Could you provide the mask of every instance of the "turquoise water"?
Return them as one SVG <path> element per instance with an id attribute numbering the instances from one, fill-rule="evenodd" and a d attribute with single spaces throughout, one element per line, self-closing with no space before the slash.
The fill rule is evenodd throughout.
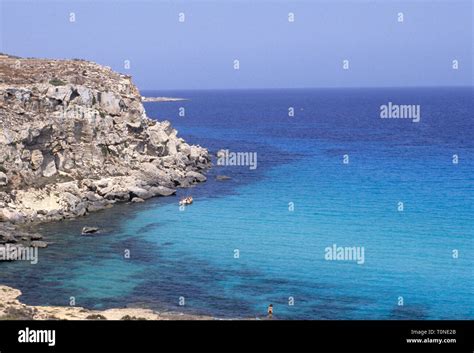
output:
<path id="1" fill-rule="evenodd" d="M 184 97 L 189 101 L 145 104 L 148 115 L 158 119 L 169 119 L 185 139 L 207 147 L 214 153 L 223 147 L 238 152 L 258 152 L 258 168 L 228 166 L 212 168 L 207 182 L 189 190 L 180 190 L 177 197 L 154 199 L 144 204 L 124 205 L 81 219 L 40 226 L 41 230 L 54 244 L 40 252 L 40 264 L 13 263 L 1 264 L 0 282 L 20 288 L 24 293 L 22 300 L 31 304 L 68 305 L 70 296 L 75 296 L 77 305 L 96 308 L 104 308 L 128 305 L 228 317 L 264 317 L 268 304 L 273 303 L 276 319 L 474 319 L 473 250 L 474 225 L 473 160 L 474 141 L 472 89 L 335 90 L 210 91 L 148 92 L 144 94 Z M 390 101 L 402 104 L 421 104 L 421 121 L 379 119 L 379 106 Z M 324 260 L 325 248 L 333 245 L 365 247 L 365 262 Z M 80 237 L 80 229 L 85 225 L 98 225 L 105 231 L 98 237 Z M 177 205 L 179 196 L 194 195 L 195 203 L 183 211 Z M 218 174 L 231 176 L 231 181 L 215 181 Z M 295 118 L 288 117 L 288 107 L 295 107 Z M 452 164 L 453 153 L 459 155 L 459 164 Z M 398 202 L 404 202 L 404 212 L 397 211 Z M 181 106 L 187 111 L 184 117 L 177 115 Z M 349 155 L 349 164 L 342 163 L 344 154 Z M 454 248 L 459 251 L 459 258 L 452 257 Z M 185 297 L 185 306 L 179 306 L 180 297 Z M 126 250 L 130 251 L 130 259 L 123 258 Z M 404 306 L 398 305 L 399 297 L 403 297 Z"/>

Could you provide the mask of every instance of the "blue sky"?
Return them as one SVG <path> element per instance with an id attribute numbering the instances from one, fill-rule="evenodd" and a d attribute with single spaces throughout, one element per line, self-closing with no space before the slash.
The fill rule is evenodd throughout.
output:
<path id="1" fill-rule="evenodd" d="M 219 1 L 85 0 L 76 1 L 1 0 L 1 34 L 0 51 L 20 56 L 58 58 L 82 58 L 95 61 L 131 75 L 141 89 L 273 88 L 323 87 L 438 86 L 472 85 L 473 7 L 471 0 L 426 0 L 394 1 L 386 0 L 318 1 L 284 0 L 266 1 L 236 0 Z M 240 60 L 240 70 L 233 70 L 234 59 Z M 459 60 L 459 70 L 452 70 L 453 59 Z M 288 12 L 295 13 L 295 22 L 288 22 Z M 349 60 L 349 70 L 343 70 L 342 66 L 345 59 Z M 178 22 L 180 12 L 185 13 L 185 22 Z M 403 12 L 404 23 L 398 22 L 398 12 Z M 76 22 L 69 22 L 71 12 L 75 14 Z M 130 70 L 124 67 L 125 60 L 130 60 Z"/>

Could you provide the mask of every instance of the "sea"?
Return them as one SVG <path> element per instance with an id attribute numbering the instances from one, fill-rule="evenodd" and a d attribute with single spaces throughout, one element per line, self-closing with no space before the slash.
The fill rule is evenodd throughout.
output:
<path id="1" fill-rule="evenodd" d="M 187 189 L 179 189 L 176 196 L 152 199 L 142 204 L 124 204 L 79 219 L 40 225 L 37 230 L 51 243 L 48 248 L 39 250 L 39 263 L 18 262 L 0 263 L 0 283 L 20 289 L 23 293 L 20 299 L 29 305 L 70 305 L 72 298 L 76 305 L 94 309 L 138 307 L 164 311 L 208 315 L 218 318 L 265 319 L 268 305 L 274 305 L 273 319 L 334 320 L 378 319 L 385 320 L 474 319 L 474 99 L 473 88 L 449 88 L 272 89 L 248 90 L 142 91 L 142 95 L 186 98 L 182 101 L 144 103 L 148 116 L 158 120 L 169 120 L 187 142 L 208 148 L 213 156 L 214 167 L 208 172 L 206 182 Z M 382 118 L 382 109 L 390 105 L 410 105 L 419 109 L 419 118 Z M 101 234 L 89 237 L 80 236 L 83 226 L 100 226 Z M 192 195 L 194 204 L 184 207 L 178 206 L 179 198 Z M 215 157 L 220 150 L 241 158 L 233 161 Z"/>

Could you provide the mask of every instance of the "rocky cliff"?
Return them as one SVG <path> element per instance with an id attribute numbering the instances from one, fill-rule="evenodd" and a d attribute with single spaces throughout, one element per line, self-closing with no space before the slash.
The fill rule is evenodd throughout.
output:
<path id="1" fill-rule="evenodd" d="M 156 196 L 172 195 L 177 187 L 186 187 L 207 179 L 203 174 L 210 166 L 210 158 L 207 149 L 187 144 L 167 121 L 159 122 L 152 120 L 146 116 L 140 93 L 129 77 L 94 63 L 80 60 L 23 59 L 0 55 L 0 222 L 22 223 L 36 221 L 58 220 L 80 216 L 108 207 L 116 202 L 139 201 Z"/>

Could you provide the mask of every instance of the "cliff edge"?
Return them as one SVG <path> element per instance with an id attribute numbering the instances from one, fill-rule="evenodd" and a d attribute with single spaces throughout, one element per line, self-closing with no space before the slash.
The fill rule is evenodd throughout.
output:
<path id="1" fill-rule="evenodd" d="M 142 97 L 130 77 L 114 72 L 109 68 L 88 61 L 71 60 L 25 59 L 0 54 L 0 222 L 19 223 L 56 220 L 81 216 L 111 206 L 114 202 L 139 201 L 156 196 L 167 196 L 175 193 L 176 189 L 207 180 L 203 174 L 210 166 L 210 158 L 207 149 L 190 145 L 177 136 L 177 132 L 168 121 L 158 122 L 147 117 L 142 102 Z"/>

